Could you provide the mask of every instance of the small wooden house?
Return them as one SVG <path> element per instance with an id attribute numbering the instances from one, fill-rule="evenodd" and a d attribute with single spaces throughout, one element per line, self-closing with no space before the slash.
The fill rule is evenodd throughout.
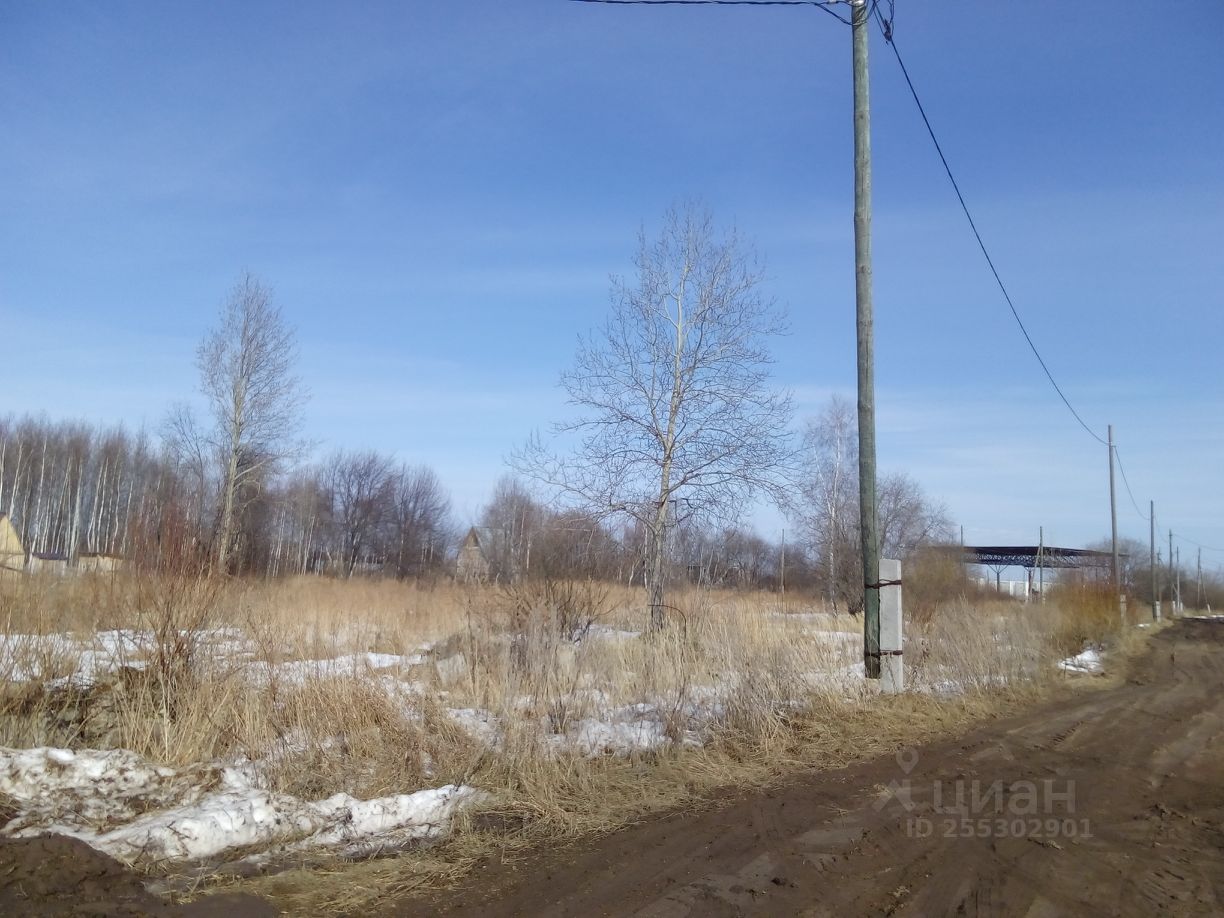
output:
<path id="1" fill-rule="evenodd" d="M 489 579 L 492 572 L 492 530 L 472 526 L 459 547 L 456 565 L 456 578 L 464 582 L 483 581 Z"/>
<path id="2" fill-rule="evenodd" d="M 21 573 L 25 568 L 25 552 L 17 532 L 7 514 L 0 512 L 0 571 Z"/>

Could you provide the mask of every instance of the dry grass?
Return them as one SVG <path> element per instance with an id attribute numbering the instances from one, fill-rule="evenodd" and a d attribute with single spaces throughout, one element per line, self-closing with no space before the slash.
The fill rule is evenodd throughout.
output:
<path id="1" fill-rule="evenodd" d="M 869 685 L 846 670 L 861 658 L 859 620 L 802 607 L 791 598 L 785 613 L 776 596 L 694 591 L 676 594 L 671 626 L 656 635 L 634 636 L 646 619 L 641 595 L 628 589 L 584 582 L 529 584 L 507 589 L 300 578 L 281 582 L 222 582 L 108 577 L 0 580 L 0 618 L 6 639 L 0 661 L 0 745 L 128 748 L 165 765 L 183 765 L 244 757 L 261 761 L 271 788 L 313 800 L 340 791 L 367 798 L 451 783 L 472 783 L 491 794 L 488 804 L 459 818 L 452 839 L 407 861 L 347 867 L 341 889 L 330 874 L 292 872 L 256 882 L 290 912 L 349 913 L 408 884 L 442 882 L 479 856 L 610 829 L 664 808 L 708 799 L 718 787 L 765 784 L 801 766 L 833 767 L 918 742 L 1028 701 L 1059 677 L 1053 662 L 1092 643 L 1119 642 L 1120 624 L 1094 595 L 1068 592 L 1043 605 L 961 600 L 933 606 L 907 634 L 907 664 L 917 692 L 882 702 Z M 65 679 L 82 668 L 89 642 L 120 629 L 121 668 L 82 685 Z M 648 724 L 647 741 L 620 755 L 600 755 L 598 724 Z M 406 658 L 381 669 L 356 656 L 342 666 L 302 664 L 369 652 Z"/>

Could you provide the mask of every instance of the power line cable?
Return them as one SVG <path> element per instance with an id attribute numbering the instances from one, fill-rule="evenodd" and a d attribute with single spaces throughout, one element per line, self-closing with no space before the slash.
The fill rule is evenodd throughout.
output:
<path id="1" fill-rule="evenodd" d="M 1137 514 L 1147 522 L 1151 522 L 1151 516 L 1145 513 L 1140 509 L 1129 484 L 1117 445 L 1115 444 L 1113 448 L 1115 458 L 1117 459 L 1118 467 L 1128 495 L 1131 502 Z"/>
<path id="2" fill-rule="evenodd" d="M 987 263 L 1022 333 L 1054 389 L 1083 429 L 1101 444 L 1110 445 L 1088 426 L 1057 383 L 1026 328 L 998 272 L 973 219 L 900 53 L 895 41 L 893 22 L 895 11 L 895 0 L 889 0 L 889 14 L 886 18 L 880 11 L 878 0 L 872 10 L 886 42 L 892 50 L 929 135 Z M 1114 444 L 1113 449 L 1129 499 L 1135 511 L 1144 521 L 1152 523 L 1152 516 L 1143 512 L 1135 498 L 1127 477 L 1120 453 Z M 1174 532 L 1173 537 L 1207 551 L 1224 552 L 1224 548 L 1209 546 Z"/>
<path id="3" fill-rule="evenodd" d="M 714 5 L 737 6 L 809 6 L 817 8 L 847 25 L 852 23 L 831 8 L 849 0 L 569 0 L 575 2 L 609 5 Z"/>
<path id="4" fill-rule="evenodd" d="M 944 168 L 971 229 L 994 278 L 1019 328 L 1050 383 L 1068 409 L 1082 428 L 1102 445 L 1108 445 L 1107 441 L 1089 427 L 1058 384 L 1022 320 L 985 244 L 958 184 L 895 42 L 890 3 L 890 16 L 886 18 L 880 13 L 878 3 L 872 8 L 886 42 L 892 50 L 927 131 Z"/>
<path id="5" fill-rule="evenodd" d="M 1173 535 L 1176 540 L 1185 541 L 1203 550 L 1217 552 L 1224 552 L 1224 548 L 1214 547 L 1200 543 L 1181 534 L 1174 531 Z"/>

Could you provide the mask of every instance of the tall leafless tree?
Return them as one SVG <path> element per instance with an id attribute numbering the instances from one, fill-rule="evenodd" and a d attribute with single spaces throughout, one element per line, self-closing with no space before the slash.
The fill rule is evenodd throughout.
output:
<path id="1" fill-rule="evenodd" d="M 785 330 L 781 316 L 762 292 L 763 276 L 753 254 L 734 231 L 719 232 L 705 209 L 690 204 L 669 210 L 656 240 L 640 235 L 636 282 L 614 281 L 611 313 L 602 331 L 581 340 L 574 367 L 562 375 L 562 383 L 579 414 L 578 419 L 557 425 L 556 432 L 573 447 L 560 455 L 535 438 L 514 460 L 523 472 L 550 483 L 595 514 L 624 514 L 642 523 L 647 539 L 646 579 L 652 627 L 660 627 L 665 620 L 664 587 L 668 530 L 676 516 L 729 514 L 753 495 L 768 491 L 781 496 L 781 472 L 793 456 L 787 431 L 791 413 L 790 398 L 770 387 L 768 338 Z"/>
<path id="2" fill-rule="evenodd" d="M 894 472 L 886 475 L 880 480 L 877 497 L 880 543 L 886 557 L 905 558 L 920 548 L 934 544 L 951 542 L 952 538 L 952 525 L 945 506 L 928 498 L 917 481 L 905 473 Z"/>
<path id="3" fill-rule="evenodd" d="M 246 505 L 256 496 L 249 485 L 270 475 L 278 465 L 301 449 L 297 438 L 306 391 L 294 373 L 297 351 L 295 338 L 269 288 L 247 272 L 233 288 L 221 310 L 218 326 L 208 332 L 197 351 L 197 364 L 213 421 L 212 441 L 220 466 L 218 519 L 215 546 L 217 566 L 222 572 L 229 569 Z"/>
<path id="4" fill-rule="evenodd" d="M 862 605 L 861 556 L 857 550 L 859 535 L 856 417 L 850 401 L 834 395 L 819 416 L 806 421 L 802 473 L 795 500 L 790 509 L 804 529 L 821 560 L 824 573 L 824 591 L 833 610 L 843 602 L 853 612 Z M 945 507 L 929 500 L 916 480 L 903 473 L 891 473 L 881 476 L 877 490 L 877 508 L 882 555 L 903 560 L 922 547 L 950 540 L 951 526 Z"/>
<path id="5" fill-rule="evenodd" d="M 480 520 L 481 527 L 486 530 L 484 550 L 490 565 L 490 577 L 503 582 L 511 582 L 528 574 L 531 568 L 532 545 L 542 534 L 547 523 L 548 509 L 532 495 L 524 483 L 512 475 L 503 475 L 497 483 L 490 501 L 483 509 Z"/>
<path id="6" fill-rule="evenodd" d="M 436 473 L 426 466 L 403 466 L 395 474 L 392 486 L 390 518 L 391 526 L 389 554 L 393 551 L 395 558 L 394 573 L 400 578 L 425 572 L 440 565 L 444 560 L 447 546 L 454 538 L 450 518 L 450 500 Z"/>
<path id="7" fill-rule="evenodd" d="M 332 513 L 339 537 L 343 576 L 351 576 L 358 561 L 363 559 L 378 537 L 380 529 L 391 515 L 395 484 L 393 463 L 389 458 L 373 451 L 335 453 L 327 466 L 326 480 L 332 503 Z"/>
<path id="8" fill-rule="evenodd" d="M 803 444 L 803 476 L 797 493 L 799 498 L 797 510 L 803 525 L 824 560 L 826 595 L 832 608 L 837 609 L 840 583 L 847 579 L 846 568 L 854 568 L 852 547 L 848 556 L 844 550 L 851 542 L 856 531 L 857 509 L 857 454 L 855 409 L 846 398 L 834 395 L 817 418 L 809 418 L 804 427 Z"/>

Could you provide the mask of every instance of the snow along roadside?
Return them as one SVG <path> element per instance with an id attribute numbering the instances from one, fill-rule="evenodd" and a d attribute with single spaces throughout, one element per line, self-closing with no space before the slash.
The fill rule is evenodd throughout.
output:
<path id="1" fill-rule="evenodd" d="M 448 833 L 451 818 L 458 809 L 485 796 L 475 788 L 453 785 L 362 801 L 341 793 L 313 803 L 255 787 L 250 768 L 174 769 L 151 765 L 129 750 L 71 750 L 42 747 L 22 750 L 0 748 L 0 791 L 14 799 L 20 812 L 0 833 L 21 838 L 51 832 L 73 836 L 106 853 L 129 862 L 189 861 L 211 858 L 232 849 L 292 843 L 293 850 L 334 849 L 350 850 L 438 837 Z"/>

